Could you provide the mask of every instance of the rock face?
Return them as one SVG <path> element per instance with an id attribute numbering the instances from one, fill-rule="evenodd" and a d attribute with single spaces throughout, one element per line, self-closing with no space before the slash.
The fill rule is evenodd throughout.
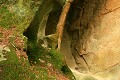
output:
<path id="1" fill-rule="evenodd" d="M 74 6 L 72 11 L 74 10 L 74 12 L 71 23 L 69 24 L 72 26 L 68 26 L 68 32 L 66 29 L 65 32 L 70 35 L 69 36 L 69 46 L 64 47 L 65 50 L 62 49 L 62 51 L 66 58 L 66 62 L 68 60 L 71 55 L 73 55 L 73 60 L 71 59 L 71 64 L 70 63 L 70 62 L 67 62 L 68 65 L 76 76 L 77 77 L 79 76 L 79 79 L 76 80 L 89 80 L 85 77 L 89 77 L 90 79 L 91 80 L 119 80 L 120 78 L 119 73 L 120 75 L 120 63 L 119 65 L 120 57 L 120 14 L 120 1 L 118 0 L 80 0 L 79 5 Z M 63 45 L 68 44 L 64 41 L 65 37 L 64 36 L 63 39 Z M 67 47 L 72 48 L 70 49 L 69 49 L 68 53 L 65 52 L 66 48 L 68 51 Z M 72 64 L 74 64 L 74 67 L 70 65 Z M 67 55 L 70 54 L 69 56 Z M 82 73 L 84 72 L 85 74 Z"/>

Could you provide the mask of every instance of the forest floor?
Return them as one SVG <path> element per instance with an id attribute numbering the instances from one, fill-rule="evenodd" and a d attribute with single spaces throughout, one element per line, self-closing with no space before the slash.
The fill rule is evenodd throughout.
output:
<path id="1" fill-rule="evenodd" d="M 69 80 L 69 78 L 65 75 L 54 67 L 54 65 L 52 65 L 52 63 L 50 61 L 47 61 L 47 60 L 51 60 L 46 58 L 45 60 L 40 59 L 41 62 L 41 64 L 38 65 L 35 65 L 34 64 L 29 66 L 29 67 L 27 67 L 27 70 L 24 71 L 24 68 L 26 69 L 26 66 L 24 67 L 24 66 L 22 66 L 22 68 L 20 68 L 19 64 L 16 64 L 18 59 L 18 62 L 20 62 L 21 65 L 27 65 L 28 66 L 30 64 L 26 62 L 23 62 L 23 60 L 20 59 L 24 59 L 24 60 L 29 62 L 28 60 L 28 56 L 26 55 L 26 52 L 24 51 L 24 49 L 26 46 L 25 46 L 25 42 L 23 36 L 21 37 L 21 34 L 19 32 L 19 30 L 15 26 L 8 29 L 2 28 L 2 27 L 0 27 L 0 48 L 1 50 L 0 50 L 0 55 L 1 57 L 0 58 L 1 60 L 0 60 L 0 76 L 2 76 L 2 77 L 0 77 L 0 79 L 2 79 L 2 80 L 6 80 L 6 79 L 13 80 L 13 79 L 18 77 L 18 79 L 17 80 Z M 8 52 L 11 51 L 12 54 L 12 51 L 16 53 L 14 55 L 16 55 L 17 57 L 16 57 L 17 59 L 16 59 L 16 62 L 14 62 L 14 59 L 13 59 L 13 61 L 11 59 L 9 63 L 9 58 L 11 57 L 5 55 L 5 54 L 2 55 L 3 51 L 5 51 L 5 50 L 8 51 Z M 32 74 L 33 75 L 35 76 L 35 78 L 34 77 L 32 78 L 32 77 L 30 77 L 31 75 L 32 71 L 34 74 Z M 16 65 L 19 68 L 15 69 L 13 66 Z M 36 70 L 40 68 L 40 71 L 38 70 Z M 18 69 L 23 69 L 23 71 Z M 26 74 L 29 72 L 29 75 Z M 45 56 L 47 56 L 49 58 L 49 56 L 46 55 Z M 14 56 L 12 56 L 13 58 L 15 58 Z M 24 72 L 26 72 L 26 73 L 22 73 L 24 71 Z M 19 75 L 19 77 L 15 75 Z M 24 78 L 22 78 L 22 76 L 24 76 Z M 6 64 L 3 64 L 3 63 L 6 63 Z M 29 72 L 29 70 L 32 70 Z M 29 76 L 28 79 L 27 76 Z M 3 57 L 5 58 L 3 59 Z M 9 57 L 8 59 L 7 57 Z M 9 67 L 8 65 L 10 65 Z M 37 69 L 35 67 L 37 67 Z M 9 73 L 7 73 L 9 71 Z M 14 74 L 13 76 L 12 74 Z M 9 75 L 8 77 L 7 75 Z M 20 75 L 22 75 L 21 77 Z M 25 71 L 28 71 L 28 72 Z M 11 64 L 13 64 L 11 65 Z M 12 65 L 14 65 L 12 66 Z M 46 66 L 46 65 L 48 65 Z M 8 68 L 6 69 L 6 68 Z M 41 69 L 43 69 L 41 70 Z M 9 70 L 7 71 L 7 70 Z M 42 72 L 42 71 L 44 71 Z M 8 74 L 6 75 L 6 74 Z M 25 77 L 26 76 L 26 78 Z M 8 54 L 8 53 L 7 53 Z M 3 55 L 4 55 L 4 56 Z M 10 56 L 11 56 L 11 55 Z M 7 61 L 8 61 L 8 62 Z M 3 63 L 2 62 L 3 62 Z M 27 63 L 27 64 L 26 63 Z M 11 69 L 11 70 L 10 70 Z M 17 70 L 18 70 L 18 71 Z M 14 71 L 15 71 L 15 72 Z M 22 72 L 21 71 L 22 71 Z M 46 78 L 47 77 L 47 78 Z"/>
<path id="2" fill-rule="evenodd" d="M 63 61 L 63 57 L 61 53 L 60 55 L 56 50 L 50 49 L 52 50 L 47 50 L 43 48 L 42 49 L 36 48 L 31 56 L 32 57 L 28 57 L 27 52 L 26 54 L 27 48 L 27 38 L 24 36 L 23 35 L 24 30 L 28 27 L 32 20 L 36 11 L 39 6 L 36 4 L 33 5 L 33 9 L 29 6 L 25 5 L 20 2 L 17 3 L 16 0 L 12 1 L 5 1 L 3 0 L 3 2 L 4 3 L 0 4 L 0 80 L 72 80 L 70 79 L 74 80 L 73 77 L 72 73 L 68 69 Z M 30 5 L 31 0 L 27 1 L 24 3 Z M 39 2 L 41 0 L 37 1 Z"/>

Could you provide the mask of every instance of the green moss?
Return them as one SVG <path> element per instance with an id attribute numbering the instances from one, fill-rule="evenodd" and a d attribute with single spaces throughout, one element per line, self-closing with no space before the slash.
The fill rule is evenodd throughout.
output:
<path id="1" fill-rule="evenodd" d="M 73 74 L 69 68 L 65 63 L 63 56 L 60 52 L 55 49 L 52 49 L 48 50 L 41 47 L 36 47 L 35 49 L 34 47 L 34 51 L 33 49 L 31 54 L 29 54 L 29 59 L 32 65 L 36 65 L 37 66 L 41 65 L 47 68 L 49 65 L 47 64 L 51 64 L 53 68 L 57 69 L 62 75 L 62 72 L 64 76 L 65 75 L 69 77 L 70 79 L 71 80 L 75 80 L 74 76 L 73 75 Z M 51 78 L 50 80 L 52 80 Z"/>
<path id="2" fill-rule="evenodd" d="M 36 8 L 31 9 L 30 7 L 31 6 L 26 6 L 24 3 L 25 3 L 27 4 L 30 5 L 31 0 L 27 1 L 23 0 L 25 1 L 21 5 L 23 6 L 19 6 L 18 3 L 18 2 L 22 0 L 1 0 L 3 1 L 0 0 L 0 4 L 1 2 L 0 7 L 0 27 L 9 28 L 14 27 L 12 26 L 17 26 L 20 32 L 21 32 L 28 26 L 32 19 L 32 17 L 33 17 L 35 12 L 37 8 L 35 9 Z M 37 6 L 38 8 L 38 5 Z"/>
<path id="3" fill-rule="evenodd" d="M 42 79 L 46 80 L 50 80 L 48 79 L 52 77 L 48 76 L 48 74 L 46 70 L 38 66 L 30 66 L 28 59 L 23 58 L 21 57 L 20 59 L 17 57 L 15 52 L 13 48 L 11 48 L 11 52 L 9 52 L 5 53 L 5 58 L 6 56 L 7 60 L 1 61 L 0 64 L 0 68 L 2 72 L 0 74 L 0 80 L 44 80 Z"/>
<path id="4" fill-rule="evenodd" d="M 2 26 L 6 28 L 9 28 L 12 23 L 13 25 L 13 23 L 12 19 L 11 21 L 13 14 L 11 14 L 7 8 L 7 6 L 2 6 L 0 10 L 0 17 L 1 15 L 0 20 L 0 26 Z"/>
<path id="5" fill-rule="evenodd" d="M 64 64 L 64 59 L 62 54 L 58 51 L 54 49 L 48 50 L 45 49 L 41 47 L 36 47 L 33 49 L 30 48 L 30 50 L 28 50 L 28 55 L 29 59 L 32 63 L 33 65 L 35 63 L 40 64 L 41 63 L 40 60 L 41 59 L 48 63 L 49 63 L 53 64 L 55 68 L 60 69 L 61 69 Z M 50 56 L 48 57 L 45 56 Z"/>
<path id="6" fill-rule="evenodd" d="M 58 51 L 54 49 L 52 49 L 50 50 L 48 55 L 52 56 L 51 57 L 51 60 L 50 60 L 53 65 L 58 69 L 61 69 L 64 64 L 65 66 L 63 55 Z"/>

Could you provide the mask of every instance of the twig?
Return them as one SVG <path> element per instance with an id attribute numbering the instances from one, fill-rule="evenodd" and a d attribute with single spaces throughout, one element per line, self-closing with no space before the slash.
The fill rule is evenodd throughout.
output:
<path id="1" fill-rule="evenodd" d="M 17 51 L 18 49 L 11 41 L 10 43 Z"/>

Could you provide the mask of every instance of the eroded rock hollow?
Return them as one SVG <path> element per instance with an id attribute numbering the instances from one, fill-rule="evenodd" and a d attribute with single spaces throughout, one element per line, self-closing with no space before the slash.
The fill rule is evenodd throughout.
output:
<path id="1" fill-rule="evenodd" d="M 66 61 L 66 62 L 73 72 L 78 80 L 86 80 L 90 79 L 95 80 L 119 80 L 120 68 L 120 63 L 119 65 L 120 57 L 120 32 L 120 19 L 119 21 L 120 14 L 119 16 L 120 11 L 119 6 L 120 8 L 120 1 L 118 0 L 75 0 L 72 5 L 68 16 L 67 23 L 65 27 L 63 37 L 61 50 L 65 57 Z"/>

